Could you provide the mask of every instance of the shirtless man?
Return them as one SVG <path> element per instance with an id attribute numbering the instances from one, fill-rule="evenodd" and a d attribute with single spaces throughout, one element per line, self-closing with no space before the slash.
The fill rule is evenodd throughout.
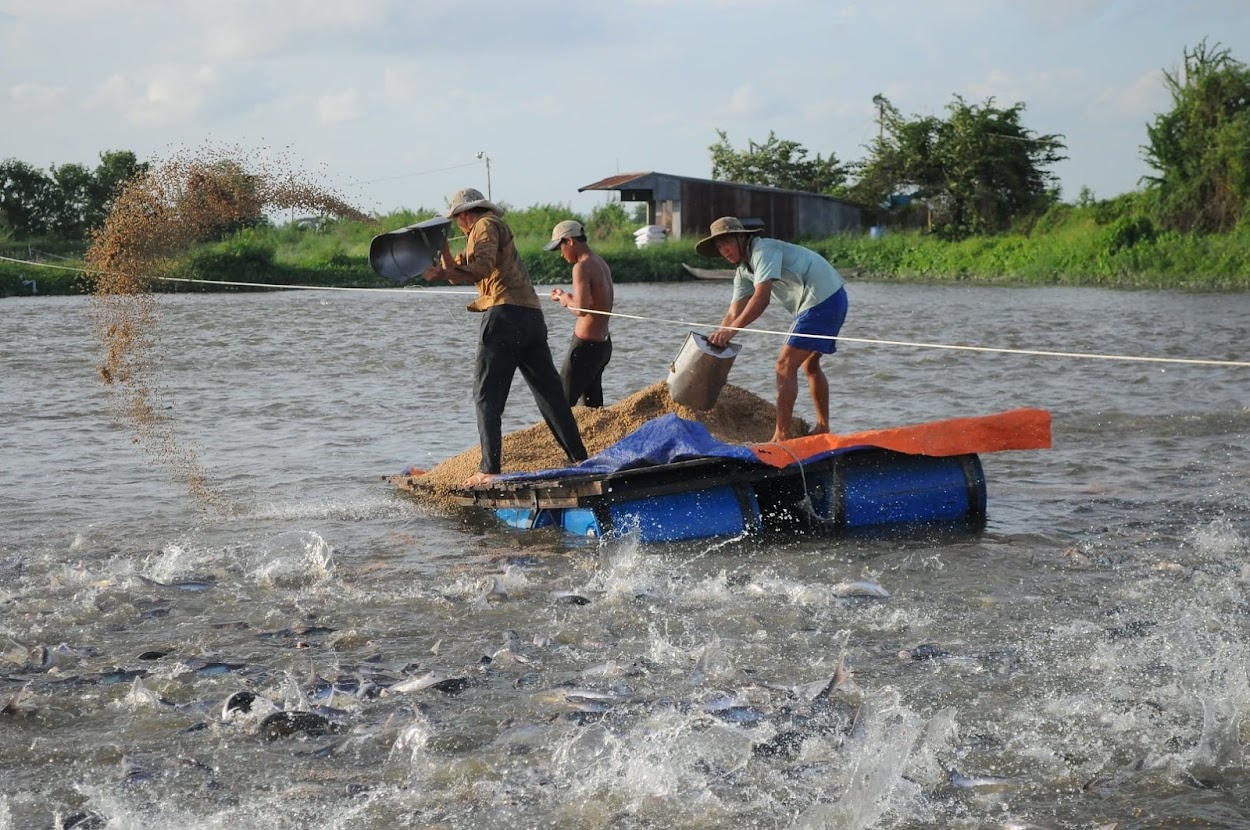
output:
<path id="1" fill-rule="evenodd" d="M 559 250 L 564 259 L 572 265 L 572 293 L 553 288 L 549 297 L 578 316 L 561 374 L 564 392 L 570 407 L 582 400 L 587 407 L 603 407 L 602 375 L 611 357 L 612 346 L 609 334 L 609 315 L 614 305 L 614 289 L 610 269 L 604 259 L 592 251 L 587 244 L 584 228 L 577 220 L 566 220 L 557 224 L 553 230 L 551 242 L 544 247 L 550 251 Z"/>

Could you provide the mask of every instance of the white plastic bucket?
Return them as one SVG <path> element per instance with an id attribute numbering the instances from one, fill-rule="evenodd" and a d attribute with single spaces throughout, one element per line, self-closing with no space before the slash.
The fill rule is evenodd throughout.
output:
<path id="1" fill-rule="evenodd" d="M 698 410 L 710 410 L 714 405 L 726 381 L 733 362 L 741 348 L 740 344 L 732 342 L 722 349 L 709 343 L 706 336 L 695 332 L 689 332 L 677 356 L 671 365 L 667 382 L 671 397 L 679 404 Z"/>

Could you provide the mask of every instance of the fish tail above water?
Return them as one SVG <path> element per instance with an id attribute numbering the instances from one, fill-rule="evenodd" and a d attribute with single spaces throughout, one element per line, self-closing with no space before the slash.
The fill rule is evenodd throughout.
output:
<path id="1" fill-rule="evenodd" d="M 26 702 L 24 699 L 27 695 L 29 684 L 27 686 L 5 699 L 3 705 L 0 705 L 0 716 L 25 716 L 34 714 L 39 710 L 34 704 Z"/>

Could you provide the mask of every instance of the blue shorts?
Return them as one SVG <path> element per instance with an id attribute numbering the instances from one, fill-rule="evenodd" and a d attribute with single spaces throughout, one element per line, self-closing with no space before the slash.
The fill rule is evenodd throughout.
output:
<path id="1" fill-rule="evenodd" d="M 848 309 L 848 300 L 845 288 L 840 288 L 837 292 L 816 306 L 802 312 L 795 317 L 791 330 L 791 335 L 785 344 L 793 348 L 828 354 L 836 352 L 836 337 L 844 324 Z M 805 337 L 801 335 L 822 335 L 823 337 Z"/>

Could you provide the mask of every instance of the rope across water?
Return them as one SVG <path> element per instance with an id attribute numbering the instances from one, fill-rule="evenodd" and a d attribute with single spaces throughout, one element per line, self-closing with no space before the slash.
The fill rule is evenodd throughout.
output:
<path id="1" fill-rule="evenodd" d="M 841 343 L 855 343 L 916 348 L 1063 358 L 1170 364 L 1250 368 L 1250 361 L 1197 358 L 1173 358 L 1146 356 L 948 344 L 847 336 L 841 334 L 834 336 L 804 334 L 807 338 L 836 340 Z M 161 281 L 192 284 L 275 289 L 385 293 L 396 293 L 408 296 L 437 295 L 476 296 L 476 291 L 428 288 L 368 288 L 333 286 L 292 285 L 166 277 L 153 277 Z M 689 328 L 718 329 L 719 324 L 599 311 L 568 306 L 570 310 L 599 315 Z M 88 269 L 34 262 L 0 255 L 0 260 L 31 266 L 87 273 L 93 273 Z M 726 327 L 733 330 L 754 334 L 789 336 L 789 331 L 754 328 Z"/>

